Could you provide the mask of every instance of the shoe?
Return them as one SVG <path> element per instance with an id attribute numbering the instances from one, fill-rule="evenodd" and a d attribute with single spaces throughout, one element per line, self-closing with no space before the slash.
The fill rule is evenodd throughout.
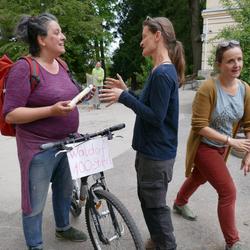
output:
<path id="1" fill-rule="evenodd" d="M 225 250 L 246 250 L 246 248 L 244 248 L 242 244 L 238 241 L 234 244 L 234 245 L 230 247 L 228 246 L 226 246 Z"/>
<path id="2" fill-rule="evenodd" d="M 191 221 L 195 221 L 197 218 L 197 217 L 188 206 L 188 205 L 179 206 L 175 204 L 173 206 L 174 211 L 181 215 L 184 218 Z"/>
<path id="3" fill-rule="evenodd" d="M 87 240 L 87 235 L 81 231 L 76 229 L 72 227 L 71 226 L 68 230 L 64 231 L 56 231 L 56 234 L 55 234 L 58 239 L 62 239 L 69 240 L 75 242 L 82 242 Z"/>
<path id="4" fill-rule="evenodd" d="M 147 240 L 145 244 L 145 250 L 155 250 L 156 249 L 156 245 L 154 241 L 150 238 L 150 239 Z"/>
<path id="5" fill-rule="evenodd" d="M 28 250 L 43 250 L 43 248 L 33 247 L 29 247 Z"/>

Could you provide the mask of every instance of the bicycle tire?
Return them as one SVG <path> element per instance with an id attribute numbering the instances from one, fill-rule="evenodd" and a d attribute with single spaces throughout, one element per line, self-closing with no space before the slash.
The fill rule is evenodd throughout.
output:
<path id="1" fill-rule="evenodd" d="M 94 220 L 91 211 L 91 205 L 89 200 L 87 201 L 85 209 L 85 215 L 87 228 L 91 241 L 93 245 L 95 250 L 109 249 L 113 249 L 117 250 L 128 249 L 140 249 L 138 250 L 144 249 L 143 242 L 139 231 L 133 219 L 123 204 L 111 193 L 105 190 L 95 190 L 94 192 L 97 198 L 101 200 L 101 204 L 98 210 L 99 214 L 98 219 L 101 225 L 101 228 L 105 237 L 111 239 L 108 244 L 106 244 L 100 240 L 94 224 Z M 113 222 L 110 214 L 110 210 L 108 209 L 107 204 L 109 204 L 112 208 L 115 213 L 118 224 L 121 229 L 121 235 L 119 236 L 115 231 Z"/>

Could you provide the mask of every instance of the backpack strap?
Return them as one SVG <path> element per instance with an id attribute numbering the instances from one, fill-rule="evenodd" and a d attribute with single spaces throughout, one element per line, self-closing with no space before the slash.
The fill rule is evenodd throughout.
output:
<path id="1" fill-rule="evenodd" d="M 27 61 L 29 65 L 30 71 L 30 80 L 31 88 L 31 92 L 33 92 L 36 87 L 40 82 L 39 71 L 39 66 L 38 64 L 33 57 L 29 56 L 24 56 L 26 57 L 21 57 L 21 59 L 23 59 Z"/>
<path id="2" fill-rule="evenodd" d="M 75 85 L 78 89 L 80 91 L 82 91 L 82 87 L 74 78 L 70 70 L 69 69 L 68 65 L 67 64 L 64 60 L 59 57 L 57 58 L 56 59 L 61 66 L 66 70 L 71 80 Z"/>
<path id="3" fill-rule="evenodd" d="M 40 82 L 39 70 L 39 66 L 35 59 L 31 56 L 27 56 L 19 58 L 27 61 L 29 65 L 30 71 L 30 78 L 31 88 L 31 92 L 33 92 L 36 87 Z M 75 85 L 78 89 L 80 91 L 82 91 L 82 86 L 73 78 L 72 74 L 69 69 L 67 63 L 62 59 L 58 57 L 56 59 L 58 62 L 64 69 L 68 74 L 71 80 Z"/>
<path id="4" fill-rule="evenodd" d="M 57 58 L 56 59 L 61 66 L 68 72 L 69 72 L 69 68 L 67 64 L 64 60 L 59 57 Z"/>

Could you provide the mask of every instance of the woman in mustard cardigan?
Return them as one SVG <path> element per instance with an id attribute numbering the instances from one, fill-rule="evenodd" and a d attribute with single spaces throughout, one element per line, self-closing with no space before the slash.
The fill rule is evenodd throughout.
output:
<path id="1" fill-rule="evenodd" d="M 187 144 L 186 165 L 186 174 L 187 178 L 178 192 L 174 205 L 174 210 L 186 219 L 195 220 L 196 217 L 187 205 L 189 199 L 199 186 L 207 182 L 211 184 L 218 193 L 218 215 L 221 229 L 223 233 L 226 243 L 226 250 L 242 250 L 243 248 L 239 241 L 239 235 L 236 227 L 235 218 L 235 211 L 236 189 L 233 181 L 226 164 L 226 160 L 230 147 L 247 151 L 241 167 L 246 175 L 250 170 L 250 87 L 239 79 L 243 64 L 243 59 L 242 50 L 238 41 L 224 41 L 217 46 L 215 63 L 219 71 L 217 79 L 205 81 L 198 90 L 193 103 L 192 110 L 192 127 Z M 247 139 L 238 139 L 234 138 L 238 127 L 239 122 L 243 126 Z"/>

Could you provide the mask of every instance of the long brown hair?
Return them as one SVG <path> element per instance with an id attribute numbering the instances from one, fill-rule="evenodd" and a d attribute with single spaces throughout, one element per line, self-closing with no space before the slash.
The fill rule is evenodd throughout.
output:
<path id="1" fill-rule="evenodd" d="M 180 86 L 184 83 L 185 79 L 185 59 L 183 46 L 181 42 L 177 40 L 176 39 L 174 28 L 171 22 L 168 18 L 164 17 L 154 17 L 156 18 L 147 17 L 145 21 L 143 22 L 143 26 L 147 26 L 152 33 L 157 33 L 155 32 L 160 31 L 163 37 L 165 44 L 166 47 L 169 53 L 169 56 L 176 69 Z"/>

